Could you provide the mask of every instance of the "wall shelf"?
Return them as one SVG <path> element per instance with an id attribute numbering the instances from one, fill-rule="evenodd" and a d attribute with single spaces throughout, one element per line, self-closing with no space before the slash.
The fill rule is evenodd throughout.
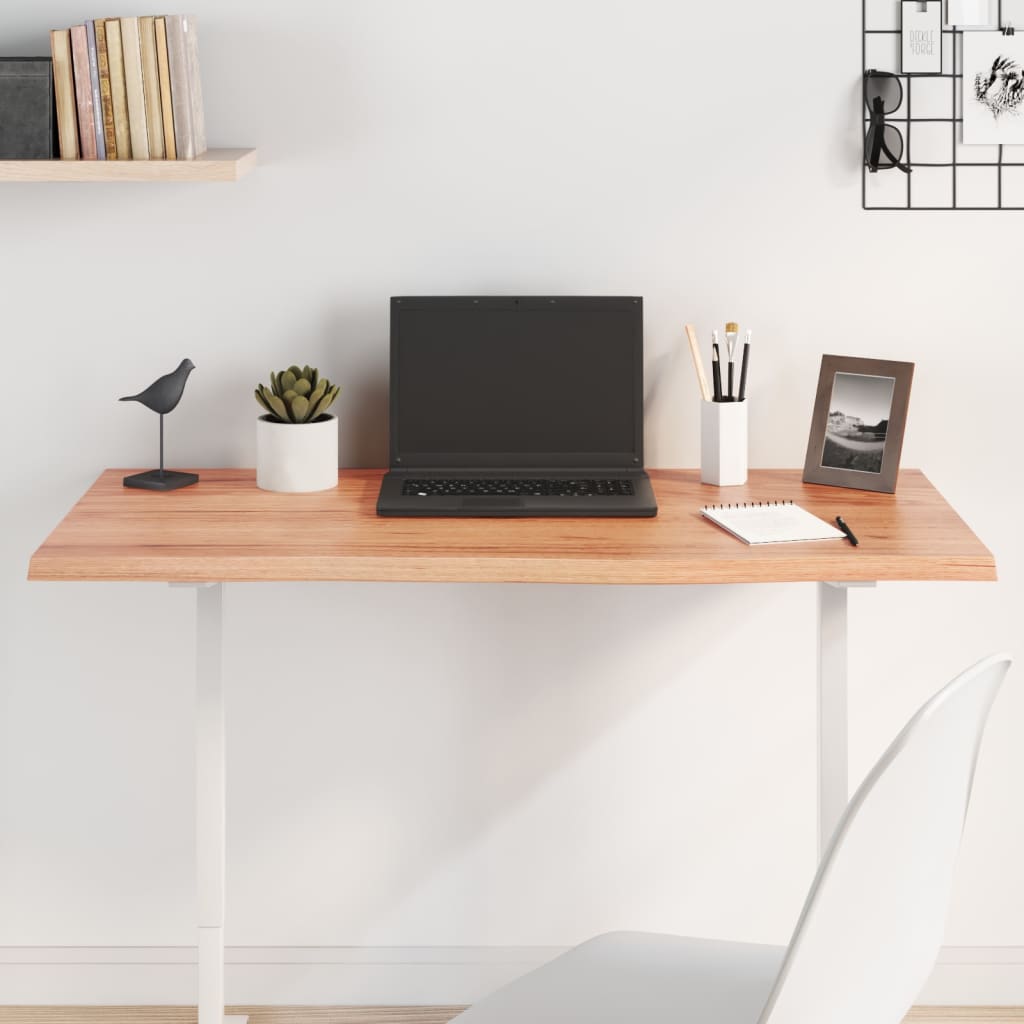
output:
<path id="1" fill-rule="evenodd" d="M 211 149 L 195 160 L 151 161 L 122 160 L 106 161 L 56 160 L 0 161 L 0 183 L 7 182 L 228 182 L 237 181 L 252 170 L 256 163 L 256 149 Z"/>

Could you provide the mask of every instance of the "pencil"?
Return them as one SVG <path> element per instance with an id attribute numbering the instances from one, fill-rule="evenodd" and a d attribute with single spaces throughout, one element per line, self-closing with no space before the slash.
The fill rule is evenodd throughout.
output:
<path id="1" fill-rule="evenodd" d="M 712 395 L 705 372 L 695 328 L 688 323 L 685 328 L 688 340 L 702 398 L 705 401 L 712 401 Z"/>

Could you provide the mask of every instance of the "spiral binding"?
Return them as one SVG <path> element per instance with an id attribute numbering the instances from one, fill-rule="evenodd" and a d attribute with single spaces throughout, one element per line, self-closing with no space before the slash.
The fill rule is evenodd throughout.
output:
<path id="1" fill-rule="evenodd" d="M 749 508 L 770 508 L 787 506 L 791 506 L 794 504 L 793 500 L 769 500 L 767 501 L 747 502 L 710 505 L 704 505 L 702 511 L 708 511 L 727 510 Z"/>

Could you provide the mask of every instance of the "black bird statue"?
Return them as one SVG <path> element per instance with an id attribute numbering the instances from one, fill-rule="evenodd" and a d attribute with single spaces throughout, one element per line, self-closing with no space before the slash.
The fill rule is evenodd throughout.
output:
<path id="1" fill-rule="evenodd" d="M 161 377 L 137 395 L 121 397 L 120 401 L 137 401 L 158 414 L 160 418 L 160 462 L 159 469 L 128 476 L 122 480 L 125 487 L 163 491 L 176 490 L 196 483 L 199 478 L 197 474 L 164 469 L 164 440 L 163 417 L 177 406 L 182 396 L 188 376 L 195 367 L 191 360 L 186 357 L 174 371 Z"/>

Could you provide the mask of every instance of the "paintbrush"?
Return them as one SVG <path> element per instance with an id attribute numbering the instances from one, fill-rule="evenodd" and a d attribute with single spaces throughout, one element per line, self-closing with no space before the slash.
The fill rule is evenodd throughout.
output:
<path id="1" fill-rule="evenodd" d="M 731 401 L 734 397 L 734 383 L 735 351 L 739 330 L 738 324 L 734 322 L 727 322 L 725 329 L 725 334 L 727 346 L 728 360 L 728 397 Z"/>

